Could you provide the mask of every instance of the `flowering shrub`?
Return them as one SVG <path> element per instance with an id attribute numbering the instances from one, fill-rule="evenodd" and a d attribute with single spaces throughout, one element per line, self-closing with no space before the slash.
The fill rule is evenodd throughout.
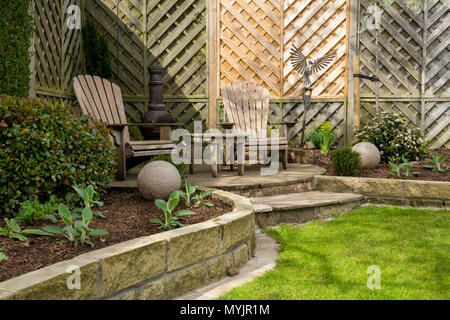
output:
<path id="1" fill-rule="evenodd" d="M 420 156 L 425 155 L 428 151 L 429 142 L 426 141 L 420 128 L 410 126 L 407 121 L 397 114 L 389 112 L 381 112 L 379 116 L 374 118 L 369 121 L 357 131 L 356 136 L 358 142 L 370 142 L 377 146 L 381 155 L 381 160 L 384 164 L 391 162 L 396 163 L 402 162 L 402 156 L 408 160 L 418 160 Z"/>
<path id="2" fill-rule="evenodd" d="M 116 171 L 116 152 L 114 146 L 110 143 L 108 130 L 104 124 L 91 122 L 85 119 L 79 122 L 70 107 L 60 103 L 55 104 L 35 99 L 0 96 L 0 204 L 0 216 L 17 214 L 20 208 L 20 202 L 37 199 L 45 201 L 52 195 L 59 197 L 64 196 L 70 191 L 72 185 L 83 186 L 91 184 L 98 188 L 102 188 L 110 182 Z"/>

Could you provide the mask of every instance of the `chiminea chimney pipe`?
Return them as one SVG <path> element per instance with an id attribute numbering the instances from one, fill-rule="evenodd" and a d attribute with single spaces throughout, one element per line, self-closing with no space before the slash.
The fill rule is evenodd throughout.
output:
<path id="1" fill-rule="evenodd" d="M 163 93 L 163 87 L 164 85 L 162 79 L 163 72 L 163 68 L 159 66 L 150 66 L 149 69 L 150 79 L 149 83 L 150 93 L 150 104 L 149 109 L 143 116 L 141 120 L 142 123 L 174 123 L 175 119 L 166 111 L 164 102 Z M 146 140 L 159 140 L 160 138 L 159 127 L 141 127 L 141 132 Z"/>

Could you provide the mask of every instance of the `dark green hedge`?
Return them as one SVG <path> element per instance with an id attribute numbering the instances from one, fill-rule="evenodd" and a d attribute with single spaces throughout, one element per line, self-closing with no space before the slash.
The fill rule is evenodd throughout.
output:
<path id="1" fill-rule="evenodd" d="M 2 95 L 0 101 L 0 216 L 5 214 L 12 215 L 17 212 L 21 201 L 30 200 L 36 197 L 44 201 L 51 195 L 64 197 L 71 190 L 71 186 L 85 186 L 92 184 L 99 190 L 110 182 L 116 171 L 116 151 L 109 138 L 109 134 L 105 124 L 85 119 L 78 121 L 71 107 L 60 103 L 54 104 L 36 99 L 10 97 Z"/>
<path id="2" fill-rule="evenodd" d="M 5 94 L 19 96 L 27 96 L 29 92 L 30 78 L 30 72 L 29 67 L 31 59 L 29 51 L 34 27 L 32 18 L 29 14 L 29 10 L 32 0 L 0 0 L 0 94 Z"/>
<path id="3" fill-rule="evenodd" d="M 109 53 L 109 45 L 106 37 L 99 33 L 97 28 L 91 21 L 87 21 L 86 25 L 84 26 L 82 31 L 83 37 L 83 41 L 84 51 L 86 70 L 87 74 L 93 75 L 110 80 L 112 79 L 112 70 L 110 58 Z"/>

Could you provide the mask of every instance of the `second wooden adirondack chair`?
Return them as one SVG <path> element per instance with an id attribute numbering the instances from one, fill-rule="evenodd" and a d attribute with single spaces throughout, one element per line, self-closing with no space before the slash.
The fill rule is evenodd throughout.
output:
<path id="1" fill-rule="evenodd" d="M 172 150 L 175 146 L 170 138 L 171 134 L 171 128 L 180 124 L 155 124 L 127 123 L 127 121 L 120 87 L 105 79 L 96 76 L 82 75 L 74 78 L 73 84 L 75 93 L 82 112 L 97 120 L 107 123 L 109 129 L 112 136 L 112 141 L 116 146 L 118 153 L 118 169 L 117 180 L 126 180 L 126 171 L 136 165 L 151 158 L 151 156 L 165 154 L 171 154 Z M 160 140 L 150 141 L 131 141 L 128 128 L 131 126 L 160 126 Z"/>
<path id="2" fill-rule="evenodd" d="M 287 170 L 288 158 L 288 129 L 296 123 L 270 123 L 273 125 L 281 125 L 280 137 L 267 137 L 267 130 L 269 107 L 269 90 L 253 83 L 239 82 L 234 82 L 221 89 L 221 93 L 226 115 L 231 123 L 224 123 L 220 124 L 222 128 L 227 129 L 233 128 L 238 133 L 247 134 L 248 136 L 246 143 L 246 151 L 249 151 L 252 146 L 258 148 L 262 145 L 267 145 L 267 149 L 270 150 L 272 144 L 278 143 L 278 149 L 281 153 L 281 159 L 283 164 L 283 168 Z"/>

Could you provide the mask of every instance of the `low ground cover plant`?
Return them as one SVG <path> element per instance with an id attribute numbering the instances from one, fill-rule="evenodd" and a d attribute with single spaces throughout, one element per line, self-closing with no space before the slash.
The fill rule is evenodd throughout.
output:
<path id="1" fill-rule="evenodd" d="M 205 202 L 205 198 L 212 194 L 215 191 L 213 190 L 206 190 L 208 191 L 203 191 L 199 194 L 193 197 L 192 199 L 196 201 L 196 203 L 194 205 L 195 208 L 199 208 L 201 206 L 207 206 L 212 207 L 215 205 L 206 201 Z"/>
<path id="2" fill-rule="evenodd" d="M 164 222 L 159 219 L 153 218 L 155 219 L 150 219 L 150 223 L 159 224 L 162 229 L 170 230 L 176 227 L 181 227 L 183 226 L 179 220 L 179 218 L 190 215 L 196 215 L 192 210 L 181 210 L 174 212 L 179 203 L 180 197 L 180 191 L 174 191 L 170 196 L 167 202 L 163 200 L 159 199 L 155 200 L 155 205 L 164 212 L 165 216 L 165 220 Z"/>
<path id="3" fill-rule="evenodd" d="M 0 262 L 8 260 L 8 259 L 6 255 L 5 253 L 4 255 L 2 248 L 0 248 Z"/>
<path id="4" fill-rule="evenodd" d="M 444 156 L 438 156 L 431 151 L 429 151 L 429 153 L 431 156 L 431 158 L 426 158 L 425 160 L 431 164 L 429 165 L 424 165 L 424 167 L 430 169 L 435 172 L 445 172 L 449 170 L 450 170 L 450 167 L 448 166 L 443 167 L 442 164 L 443 163 L 446 161 L 446 157 Z"/>
<path id="5" fill-rule="evenodd" d="M 6 225 L 5 227 L 0 227 L 0 236 L 8 237 L 12 239 L 15 239 L 21 241 L 27 241 L 28 239 L 27 235 L 52 236 L 51 235 L 51 234 L 45 231 L 40 230 L 36 229 L 28 229 L 22 230 L 22 229 L 15 219 L 12 219 L 4 218 Z"/>
<path id="6" fill-rule="evenodd" d="M 94 245 L 91 241 L 91 237 L 107 235 L 108 231 L 101 229 L 91 229 L 89 226 L 93 218 L 93 210 L 89 207 L 85 207 L 82 211 L 81 216 L 76 212 L 71 212 L 69 208 L 63 204 L 59 204 L 58 211 L 59 215 L 65 226 L 63 229 L 58 226 L 47 226 L 42 229 L 50 234 L 63 235 L 68 241 L 77 247 L 78 243 L 87 244 L 94 248 Z"/>
<path id="7" fill-rule="evenodd" d="M 390 162 L 389 163 L 391 169 L 388 173 L 393 176 L 397 178 L 404 179 L 414 179 L 414 175 L 418 174 L 418 172 L 411 171 L 411 170 L 416 163 L 417 165 L 417 162 L 410 162 L 403 157 L 403 163 L 397 165 L 397 164 Z"/>
<path id="8" fill-rule="evenodd" d="M 11 97 L 3 95 L 0 99 L 0 150 L 2 155 L 0 161 L 0 216 L 15 216 L 20 209 L 22 202 L 38 199 L 43 202 L 47 201 L 51 195 L 58 197 L 64 197 L 71 189 L 71 185 L 84 186 L 92 184 L 95 188 L 103 188 L 111 181 L 115 174 L 116 168 L 116 151 L 109 139 L 109 132 L 104 124 L 90 120 L 84 116 L 83 121 L 78 120 L 70 106 L 59 103 L 55 104 L 37 99 Z"/>
<path id="9" fill-rule="evenodd" d="M 57 198 L 52 195 L 48 201 L 42 204 L 36 199 L 32 201 L 26 201 L 21 204 L 21 208 L 19 213 L 16 217 L 17 221 L 27 224 L 33 223 L 39 220 L 49 220 L 55 223 L 56 221 L 55 213 L 57 212 L 58 206 Z"/>
<path id="10" fill-rule="evenodd" d="M 407 120 L 402 117 L 398 114 L 390 112 L 382 112 L 377 116 L 370 120 L 359 129 L 356 133 L 357 142 L 371 142 L 379 149 L 382 163 L 399 163 L 404 156 L 407 160 L 417 160 L 428 152 L 429 142 L 425 140 L 425 137 L 420 129 L 409 124 Z"/>
<path id="11" fill-rule="evenodd" d="M 353 151 L 351 147 L 346 147 L 337 149 L 331 154 L 331 158 L 335 171 L 338 176 L 353 176 L 361 167 L 361 161 L 359 153 Z"/>

